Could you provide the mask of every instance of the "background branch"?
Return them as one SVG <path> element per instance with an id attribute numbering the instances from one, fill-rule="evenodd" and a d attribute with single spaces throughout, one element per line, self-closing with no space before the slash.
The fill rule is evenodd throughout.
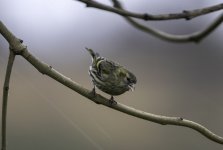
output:
<path id="1" fill-rule="evenodd" d="M 219 15 L 211 24 L 201 31 L 190 34 L 184 35 L 178 35 L 170 34 L 154 28 L 145 26 L 141 24 L 136 21 L 135 21 L 131 18 L 127 16 L 123 16 L 132 26 L 144 32 L 152 35 L 164 40 L 174 42 L 199 42 L 207 36 L 219 26 L 223 21 L 223 13 Z M 120 2 L 116 0 L 112 0 L 114 7 L 123 10 L 123 7 Z"/>
<path id="2" fill-rule="evenodd" d="M 2 141 L 1 150 L 6 150 L 6 123 L 7 119 L 6 121 L 7 115 L 7 103 L 8 99 L 9 85 L 11 74 L 12 69 L 15 57 L 15 56 L 14 52 L 10 50 L 8 61 L 5 77 L 3 89 L 2 106 L 2 126 L 1 131 L 2 139 L 1 139 Z"/>
<path id="3" fill-rule="evenodd" d="M 76 0 L 85 3 L 87 7 L 92 7 L 111 12 L 118 14 L 122 16 L 134 27 L 144 32 L 152 35 L 161 39 L 172 42 L 184 43 L 189 42 L 199 42 L 205 38 L 221 24 L 223 20 L 223 13 L 208 26 L 204 29 L 200 31 L 189 34 L 183 35 L 178 35 L 170 34 L 154 28 L 145 26 L 132 19 L 131 17 L 139 19 L 143 19 L 147 21 L 150 20 L 162 20 L 181 19 L 185 18 L 183 19 L 189 20 L 196 17 L 210 13 L 223 9 L 223 3 L 216 5 L 199 9 L 191 10 L 185 10 L 181 12 L 183 13 L 166 14 L 154 15 L 145 13 L 143 14 L 136 13 L 125 10 L 123 8 L 119 1 L 115 0 L 112 0 L 114 7 L 108 6 L 104 4 L 97 2 L 93 0 Z"/>
<path id="4" fill-rule="evenodd" d="M 117 103 L 117 105 L 110 105 L 109 100 L 102 96 L 98 94 L 95 95 L 97 96 L 92 96 L 91 91 L 83 87 L 57 71 L 50 66 L 45 63 L 44 63 L 30 53 L 25 45 L 20 42 L 13 42 L 17 44 L 13 48 L 10 42 L 9 43 L 14 51 L 15 50 L 19 55 L 23 57 L 34 66 L 37 70 L 43 74 L 45 74 L 73 90 L 85 97 L 97 103 L 99 103 L 111 108 L 135 117 L 150 121 L 164 125 L 171 125 L 184 126 L 195 130 L 199 132 L 209 139 L 216 142 L 220 144 L 223 144 L 223 139 L 222 137 L 215 134 L 203 126 L 195 122 L 179 117 L 170 117 L 152 114 L 139 110 L 133 108 L 120 103 Z M 10 36 L 11 32 L 6 28 L 2 22 L 0 22 L 0 33 L 7 39 L 14 37 L 14 39 L 10 39 L 9 41 L 19 41 L 19 39 L 14 36 Z M 16 49 L 14 48 L 21 48 L 19 47 L 23 47 L 23 49 L 14 50 Z M 2 34 L 3 32 L 8 33 L 6 34 Z M 3 28 L 6 31 L 2 31 Z"/>
<path id="5" fill-rule="evenodd" d="M 163 20 L 181 19 L 185 19 L 187 20 L 203 15 L 217 11 L 223 9 L 223 3 L 222 3 L 208 7 L 203 8 L 199 9 L 191 10 L 185 10 L 180 13 L 176 13 L 164 14 L 154 15 L 146 13 L 143 14 L 132 12 L 125 10 L 117 8 L 112 7 L 95 1 L 93 0 L 76 0 L 86 4 L 87 7 L 91 7 L 100 9 L 115 13 L 123 16 L 127 16 L 140 19 L 147 20 L 145 21 L 152 20 L 158 21 Z"/>

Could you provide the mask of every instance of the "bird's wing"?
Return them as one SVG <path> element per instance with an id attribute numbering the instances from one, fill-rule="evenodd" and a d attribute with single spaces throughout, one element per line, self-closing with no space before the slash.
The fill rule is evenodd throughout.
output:
<path id="1" fill-rule="evenodd" d="M 109 79 L 110 80 L 112 79 L 115 68 L 114 64 L 112 63 L 114 62 L 109 61 L 105 59 L 100 61 L 97 63 L 97 69 L 99 74 L 101 78 L 101 80 L 105 80 L 104 81 Z"/>

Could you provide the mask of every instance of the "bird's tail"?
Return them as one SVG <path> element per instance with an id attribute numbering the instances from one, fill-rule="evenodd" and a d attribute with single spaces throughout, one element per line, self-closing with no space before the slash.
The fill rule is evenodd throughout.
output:
<path id="1" fill-rule="evenodd" d="M 86 48 L 85 48 L 90 54 L 94 60 L 98 59 L 96 58 L 99 57 L 99 54 L 94 52 L 92 49 Z"/>

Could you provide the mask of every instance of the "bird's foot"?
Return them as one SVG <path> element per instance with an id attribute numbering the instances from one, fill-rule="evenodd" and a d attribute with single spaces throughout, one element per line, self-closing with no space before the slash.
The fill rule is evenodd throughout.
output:
<path id="1" fill-rule="evenodd" d="M 117 102 L 115 101 L 113 96 L 112 95 L 109 101 L 109 103 L 112 107 L 112 105 L 117 105 Z"/>
<path id="2" fill-rule="evenodd" d="M 90 95 L 92 96 L 92 98 L 96 97 L 96 91 L 95 86 L 94 86 L 91 92 L 90 91 Z M 97 104 L 101 104 L 99 102 L 95 101 L 93 101 Z"/>
<path id="3" fill-rule="evenodd" d="M 90 93 L 90 96 L 91 94 L 93 98 L 94 97 L 96 96 L 96 91 L 94 86 L 92 90 Z"/>

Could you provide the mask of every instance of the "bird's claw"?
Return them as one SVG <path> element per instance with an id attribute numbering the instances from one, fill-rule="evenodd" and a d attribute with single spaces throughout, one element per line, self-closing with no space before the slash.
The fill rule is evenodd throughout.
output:
<path id="1" fill-rule="evenodd" d="M 90 96 L 91 94 L 93 98 L 94 96 L 95 98 L 96 94 L 95 86 L 90 93 Z"/>
<path id="2" fill-rule="evenodd" d="M 96 97 L 96 91 L 94 86 L 92 90 L 90 93 L 90 94 L 93 98 Z M 96 104 L 102 104 L 100 102 L 94 101 Z"/>
<path id="3" fill-rule="evenodd" d="M 112 105 L 117 105 L 117 102 L 115 101 L 113 96 L 111 96 L 111 98 L 109 100 L 109 104 Z"/>

